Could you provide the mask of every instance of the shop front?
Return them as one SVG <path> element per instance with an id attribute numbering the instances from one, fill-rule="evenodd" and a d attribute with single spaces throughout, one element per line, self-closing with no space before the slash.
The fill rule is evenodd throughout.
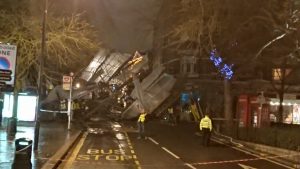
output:
<path id="1" fill-rule="evenodd" d="M 285 99 L 282 104 L 283 106 L 283 123 L 290 124 L 300 124 L 300 100 L 293 99 L 287 100 L 289 99 Z M 279 99 L 270 99 L 270 120 L 274 122 L 279 122 L 277 121 L 278 113 L 279 106 L 280 104 Z"/>
<path id="2" fill-rule="evenodd" d="M 35 121 L 35 115 L 37 103 L 37 96 L 32 96 L 24 94 L 25 95 L 19 94 L 18 98 L 17 117 L 19 121 Z M 13 94 L 9 93 L 5 93 L 4 96 L 3 119 L 4 118 L 9 118 L 13 116 L 13 106 L 14 98 Z"/>
<path id="3" fill-rule="evenodd" d="M 257 127 L 268 126 L 272 122 L 278 122 L 279 105 L 280 105 L 279 99 L 275 98 L 267 98 L 262 101 L 260 97 L 258 96 L 244 95 L 240 95 L 238 99 L 237 108 L 237 117 L 239 120 L 239 127 Z M 282 115 L 283 119 L 283 123 L 290 124 L 296 124 L 300 125 L 300 100 L 294 99 L 284 99 L 282 104 L 283 106 L 283 113 Z"/>

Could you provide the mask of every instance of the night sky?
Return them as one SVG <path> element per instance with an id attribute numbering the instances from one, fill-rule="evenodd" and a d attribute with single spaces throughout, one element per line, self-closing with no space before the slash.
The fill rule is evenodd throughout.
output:
<path id="1" fill-rule="evenodd" d="M 87 12 L 90 22 L 97 27 L 98 31 L 99 31 L 101 40 L 110 48 L 120 52 L 127 52 L 132 53 L 137 50 L 147 50 L 152 48 L 154 23 L 160 8 L 161 4 L 161 0 L 67 0 L 55 0 L 55 3 L 59 4 L 59 7 L 64 8 L 72 8 L 73 11 L 83 10 Z M 52 0 L 52 4 L 54 1 Z"/>

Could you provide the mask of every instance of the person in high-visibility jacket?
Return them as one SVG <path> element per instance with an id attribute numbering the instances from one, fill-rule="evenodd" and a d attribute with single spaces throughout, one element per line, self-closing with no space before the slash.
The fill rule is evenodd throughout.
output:
<path id="1" fill-rule="evenodd" d="M 212 128 L 212 122 L 208 115 L 204 115 L 206 116 L 202 118 L 200 122 L 200 125 L 199 126 L 201 131 L 203 131 L 203 142 L 202 142 L 204 146 L 208 146 L 210 141 L 210 139 Z"/>
<path id="2" fill-rule="evenodd" d="M 146 118 L 147 112 L 146 114 L 145 110 L 142 110 L 140 115 L 139 116 L 137 123 L 138 127 L 139 134 L 138 139 L 145 138 L 145 125 L 144 125 Z"/>

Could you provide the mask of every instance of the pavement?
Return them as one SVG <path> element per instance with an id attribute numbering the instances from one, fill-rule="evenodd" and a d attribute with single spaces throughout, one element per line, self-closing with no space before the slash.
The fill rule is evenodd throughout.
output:
<path id="1" fill-rule="evenodd" d="M 41 122 L 40 129 L 38 149 L 36 151 L 32 150 L 32 158 L 31 156 L 32 169 L 41 169 L 47 165 L 47 169 L 53 168 L 56 164 L 60 162 L 61 158 L 63 158 L 70 147 L 74 144 L 81 134 L 81 130 L 75 126 L 69 130 L 67 128 L 67 122 L 65 121 L 52 120 L 50 121 Z M 14 136 L 10 136 L 7 134 L 5 121 L 0 130 L 0 169 L 11 169 L 15 158 L 15 140 L 21 138 L 27 138 L 34 141 L 34 122 L 18 122 L 17 127 L 17 131 Z M 26 169 L 23 166 L 22 169 Z"/>

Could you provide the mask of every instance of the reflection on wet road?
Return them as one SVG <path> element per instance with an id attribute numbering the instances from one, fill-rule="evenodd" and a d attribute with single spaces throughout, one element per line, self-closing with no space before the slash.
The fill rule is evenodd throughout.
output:
<path id="1" fill-rule="evenodd" d="M 100 166 L 104 168 L 123 169 L 141 169 L 140 164 L 133 148 L 130 140 L 126 132 L 121 131 L 121 126 L 117 123 L 105 122 L 103 121 L 95 127 L 91 126 L 88 130 L 83 136 L 67 161 L 64 168 L 81 169 L 91 169 L 96 168 Z"/>
<path id="2" fill-rule="evenodd" d="M 193 124 L 183 124 L 176 126 L 167 126 L 154 121 L 146 124 L 147 130 L 147 139 L 137 139 L 137 135 L 136 130 L 131 130 L 135 124 L 133 121 L 132 126 L 123 123 L 122 126 L 118 123 L 103 120 L 100 122 L 92 124 L 69 155 L 60 169 L 94 169 L 98 168 L 113 169 L 202 169 L 266 169 L 277 169 L 292 168 L 287 166 L 274 162 L 271 157 L 262 157 L 224 144 L 214 139 L 208 148 L 201 145 L 201 137 L 196 136 Z"/>

